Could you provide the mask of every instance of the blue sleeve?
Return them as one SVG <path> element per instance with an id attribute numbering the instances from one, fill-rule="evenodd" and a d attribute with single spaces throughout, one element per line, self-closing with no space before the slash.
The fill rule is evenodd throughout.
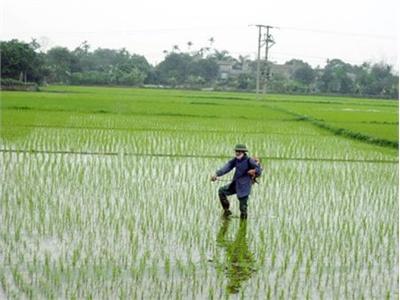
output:
<path id="1" fill-rule="evenodd" d="M 250 157 L 249 162 L 250 169 L 255 169 L 256 171 L 256 175 L 259 176 L 261 175 L 262 171 L 262 169 L 259 164 L 258 164 L 251 158 Z"/>
<path id="2" fill-rule="evenodd" d="M 223 167 L 216 171 L 216 175 L 219 176 L 221 176 L 227 173 L 233 169 L 234 167 L 234 163 L 235 159 L 231 159 L 233 160 L 228 161 Z"/>

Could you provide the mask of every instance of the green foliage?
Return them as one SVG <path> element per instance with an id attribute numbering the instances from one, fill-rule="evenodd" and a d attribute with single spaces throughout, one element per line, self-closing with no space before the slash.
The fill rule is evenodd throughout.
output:
<path id="1" fill-rule="evenodd" d="M 70 79 L 70 83 L 78 85 L 118 85 L 135 86 L 139 86 L 143 84 L 145 79 L 146 75 L 136 68 L 133 68 L 125 72 L 119 69 L 115 70 L 111 70 L 108 72 L 100 71 L 96 71 L 76 72 L 71 74 Z"/>
<path id="2" fill-rule="evenodd" d="M 21 90 L 28 89 L 38 90 L 38 86 L 36 83 L 32 82 L 25 82 L 18 80 L 17 80 L 10 78 L 1 78 L 1 85 L 2 89 L 6 89 L 15 88 L 21 87 Z"/>
<path id="3" fill-rule="evenodd" d="M 241 74 L 238 76 L 237 83 L 237 88 L 243 90 L 250 90 L 254 89 L 255 85 L 255 83 L 254 76 L 253 76 L 250 74 Z"/>
<path id="4" fill-rule="evenodd" d="M 71 74 L 70 80 L 71 84 L 81 85 L 105 85 L 110 84 L 110 75 L 104 72 L 94 71 L 87 71 L 85 72 L 75 72 Z"/>
<path id="5" fill-rule="evenodd" d="M 174 52 L 167 55 L 164 60 L 155 68 L 158 75 L 159 81 L 162 84 L 172 85 L 172 86 L 188 84 L 192 86 L 201 86 L 207 83 L 213 82 L 217 78 L 218 72 L 218 66 L 213 58 L 210 57 L 204 58 L 202 56 L 192 55 L 185 53 L 174 53 Z"/>
<path id="6" fill-rule="evenodd" d="M 50 74 L 47 79 L 48 82 L 65 83 L 69 83 L 71 73 L 76 71 L 78 68 L 78 58 L 65 47 L 55 47 L 51 49 L 46 53 L 46 62 L 48 67 L 50 71 Z"/>
<path id="7" fill-rule="evenodd" d="M 321 92 L 351 94 L 353 91 L 353 82 L 350 76 L 351 69 L 352 69 L 351 65 L 347 64 L 342 61 L 338 59 L 334 59 L 329 61 L 323 71 L 321 78 L 320 85 Z"/>
<path id="8" fill-rule="evenodd" d="M 124 48 L 118 50 L 103 48 L 98 48 L 91 51 L 89 43 L 85 42 L 72 51 L 64 47 L 53 47 L 45 53 L 37 52 L 40 46 L 35 40 L 28 44 L 17 40 L 13 40 L 6 42 L 1 42 L 2 62 L 2 77 L 18 79 L 22 81 L 26 81 L 82 85 L 86 84 L 95 85 L 117 85 L 140 86 L 144 84 L 186 88 L 214 88 L 220 90 L 231 90 L 254 91 L 256 84 L 256 77 L 257 63 L 245 56 L 233 57 L 225 50 L 220 51 L 206 46 L 190 52 L 180 52 L 179 47 L 175 45 L 172 52 L 164 51 L 166 56 L 159 64 L 153 67 L 147 61 L 145 57 L 136 54 L 132 54 Z M 313 68 L 303 60 L 293 59 L 280 66 L 269 61 L 268 65 L 262 65 L 261 69 L 268 74 L 267 89 L 269 93 L 324 94 L 341 94 L 361 96 L 375 96 L 385 98 L 398 98 L 398 86 L 399 78 L 390 66 L 384 63 L 371 64 L 365 63 L 359 66 L 348 64 L 339 59 L 328 60 L 326 66 L 322 68 Z M 193 43 L 188 43 L 190 48 Z"/>
<path id="9" fill-rule="evenodd" d="M 0 42 L 1 60 L 1 78 L 10 78 L 22 81 L 40 83 L 46 73 L 44 67 L 43 56 L 35 52 L 36 48 L 36 43 L 26 43 L 13 39 L 14 40 Z"/>
<path id="10" fill-rule="evenodd" d="M 48 63 L 52 72 L 48 79 L 49 82 L 61 82 L 75 84 L 106 85 L 110 84 L 115 85 L 126 85 L 137 86 L 143 84 L 151 67 L 143 56 L 135 55 L 131 55 L 126 49 L 116 50 L 99 48 L 90 53 L 88 44 L 84 44 L 73 51 L 70 51 L 66 48 L 57 47 L 49 50 L 47 54 Z"/>
<path id="11" fill-rule="evenodd" d="M 309 64 L 304 64 L 304 65 L 299 67 L 295 69 L 293 76 L 294 79 L 304 84 L 306 84 L 310 85 L 313 81 L 315 77 L 315 73 L 311 66 L 307 65 Z"/>
<path id="12" fill-rule="evenodd" d="M 191 55 L 187 54 L 172 53 L 167 55 L 165 59 L 158 65 L 156 70 L 159 75 L 159 79 L 161 83 L 168 84 L 174 86 L 179 83 L 183 83 L 189 75 L 190 61 L 191 63 Z"/>

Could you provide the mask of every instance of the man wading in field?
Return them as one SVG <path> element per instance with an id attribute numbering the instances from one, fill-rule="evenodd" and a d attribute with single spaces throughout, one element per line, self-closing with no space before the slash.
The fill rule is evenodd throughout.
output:
<path id="1" fill-rule="evenodd" d="M 221 187 L 218 192 L 221 204 L 224 210 L 224 216 L 228 217 L 232 213 L 229 209 L 230 204 L 227 197 L 231 195 L 236 194 L 240 204 L 241 219 L 247 219 L 247 204 L 252 185 L 254 178 L 261 175 L 262 170 L 258 162 L 246 155 L 248 151 L 245 145 L 241 144 L 235 145 L 235 157 L 227 162 L 221 169 L 217 170 L 215 174 L 211 178 L 212 181 L 216 181 L 219 177 L 229 172 L 235 167 L 235 172 L 231 183 Z"/>

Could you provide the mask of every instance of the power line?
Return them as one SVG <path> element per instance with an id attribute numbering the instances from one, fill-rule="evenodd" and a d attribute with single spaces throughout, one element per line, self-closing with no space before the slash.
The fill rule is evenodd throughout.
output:
<path id="1" fill-rule="evenodd" d="M 293 59 L 293 58 L 302 59 L 309 61 L 314 61 L 319 62 L 324 61 L 331 60 L 336 58 L 341 59 L 348 63 L 353 64 L 361 64 L 367 61 L 368 61 L 368 59 L 364 60 L 355 60 L 353 59 L 349 60 L 347 59 L 345 60 L 339 57 L 331 56 L 333 57 L 322 56 L 318 56 L 303 54 L 297 53 L 277 52 L 274 51 L 274 55 L 273 56 L 274 58 L 278 57 L 285 58 L 285 57 Z"/>
<path id="2" fill-rule="evenodd" d="M 387 35 L 373 34 L 365 33 L 345 32 L 336 31 L 324 30 L 308 28 L 290 27 L 275 26 L 276 29 L 290 30 L 295 31 L 304 31 L 316 33 L 327 34 L 340 35 L 345 36 L 358 37 L 371 38 L 382 39 L 395 40 L 398 38 L 395 36 Z"/>
<path id="3" fill-rule="evenodd" d="M 195 26 L 191 27 L 181 27 L 159 28 L 148 28 L 114 29 L 95 30 L 83 31 L 49 31 L 33 32 L 25 31 L 5 32 L 3 29 L 3 34 L 37 34 L 41 35 L 52 34 L 68 34 L 72 35 L 87 34 L 125 34 L 148 33 L 162 33 L 169 32 L 190 31 L 188 32 L 195 31 L 200 31 L 209 30 L 213 31 L 218 30 L 225 30 L 229 28 L 237 30 L 246 30 L 246 27 L 240 26 L 242 27 L 222 26 Z"/>
<path id="4" fill-rule="evenodd" d="M 87 31 L 53 31 L 31 32 L 25 31 L 13 32 L 13 33 L 3 30 L 3 34 L 70 34 L 74 35 L 79 34 L 117 34 L 152 33 L 158 33 L 178 31 L 186 31 L 209 30 L 224 30 L 228 28 L 238 30 L 245 30 L 245 27 L 241 26 L 193 26 L 191 27 L 182 27 L 160 28 L 142 28 L 120 29 L 110 29 Z M 375 34 L 355 32 L 348 32 L 334 31 L 321 29 L 307 28 L 288 26 L 269 26 L 279 30 L 298 31 L 304 31 L 316 33 L 327 34 L 341 35 L 346 36 L 383 39 L 396 40 L 398 37 L 390 35 Z"/>
<path id="5" fill-rule="evenodd" d="M 122 34 L 131 35 L 145 33 L 156 33 L 163 34 L 167 32 L 178 32 L 203 30 L 216 31 L 223 30 L 227 28 L 234 28 L 236 31 L 241 30 L 248 30 L 243 26 L 190 26 L 186 27 L 164 28 L 157 28 L 111 29 L 75 32 L 71 31 L 38 32 L 34 33 L 29 33 L 38 36 L 44 34 L 53 34 L 72 35 L 101 34 L 107 35 L 108 34 L 113 35 Z M 320 34 L 330 34 L 344 36 L 364 38 L 369 38 L 391 40 L 396 40 L 396 36 L 387 35 L 352 32 L 344 32 L 321 29 L 296 27 L 290 26 L 272 26 L 268 25 L 272 28 L 285 31 L 291 31 L 308 32 Z M 273 56 L 293 55 L 300 58 L 305 58 L 326 60 L 329 57 L 323 57 L 301 54 L 277 52 L 274 51 Z M 246 51 L 242 51 L 240 52 L 229 52 L 233 54 L 239 54 L 243 53 L 250 54 L 254 54 L 254 52 Z M 265 37 L 261 36 L 261 42 L 265 44 Z M 12 33 L 6 32 L 3 30 L 2 35 L 8 35 Z M 28 33 L 29 32 L 15 32 L 14 34 Z M 263 59 L 266 61 L 269 59 Z M 263 78 L 259 78 L 260 81 Z M 266 25 L 260 25 L 263 26 L 268 26 Z M 261 65 L 260 70 L 261 72 Z"/>

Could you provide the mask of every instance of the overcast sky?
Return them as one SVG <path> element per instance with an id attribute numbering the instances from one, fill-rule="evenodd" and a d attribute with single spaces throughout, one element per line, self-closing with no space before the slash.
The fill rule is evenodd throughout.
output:
<path id="1" fill-rule="evenodd" d="M 145 55 L 152 64 L 162 61 L 164 50 L 170 50 L 176 43 L 182 50 L 187 50 L 187 41 L 193 41 L 193 48 L 209 46 L 208 38 L 215 37 L 215 48 L 229 50 L 235 56 L 248 55 L 254 59 L 257 49 L 257 30 L 249 24 L 266 24 L 280 27 L 272 30 L 276 43 L 271 50 L 271 60 L 281 63 L 292 58 L 302 59 L 313 65 L 324 65 L 327 58 L 339 58 L 358 65 L 364 61 L 384 61 L 398 66 L 399 0 L 337 0 L 333 1 L 313 0 L 292 1 L 284 0 L 250 0 L 244 1 L 222 0 L 174 0 L 156 1 L 152 0 L 136 1 L 115 0 L 111 1 L 93 0 L 1 0 L 1 40 L 16 38 L 27 41 L 35 37 L 46 49 L 58 45 L 73 49 L 86 39 L 92 47 L 125 48 L 132 52 Z"/>

